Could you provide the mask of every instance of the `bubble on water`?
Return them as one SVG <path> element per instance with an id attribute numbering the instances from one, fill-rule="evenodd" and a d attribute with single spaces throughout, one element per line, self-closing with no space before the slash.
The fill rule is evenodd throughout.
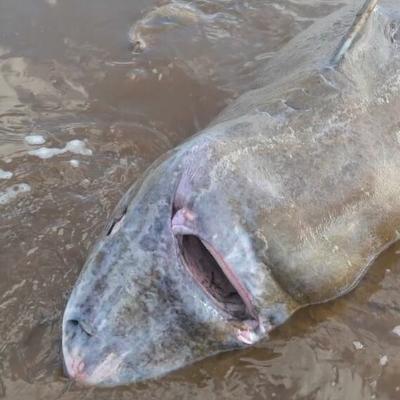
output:
<path id="1" fill-rule="evenodd" d="M 8 171 L 3 171 L 5 170 L 0 169 L 0 179 L 10 179 L 13 175 L 13 173 Z"/>
<path id="2" fill-rule="evenodd" d="M 386 355 L 384 355 L 380 358 L 379 363 L 382 367 L 387 365 L 388 363 L 388 356 Z"/>
<path id="3" fill-rule="evenodd" d="M 46 141 L 46 139 L 41 135 L 37 134 L 33 134 L 25 137 L 25 141 L 30 145 L 40 145 L 45 143 Z"/>
<path id="4" fill-rule="evenodd" d="M 28 192 L 32 189 L 31 188 L 28 184 L 24 183 L 20 183 L 22 184 L 17 184 L 12 186 L 1 192 L 0 193 L 0 205 L 4 205 L 14 200 L 18 195 L 23 193 Z"/>
<path id="5" fill-rule="evenodd" d="M 360 350 L 364 348 L 364 346 L 361 342 L 357 341 L 354 341 L 353 343 L 353 347 L 354 346 L 356 350 Z"/>
<path id="6" fill-rule="evenodd" d="M 396 326 L 395 329 L 394 327 L 392 331 L 395 335 L 400 336 L 400 325 L 398 326 Z"/>
<path id="7" fill-rule="evenodd" d="M 73 140 L 69 142 L 68 142 L 65 147 L 66 151 L 68 151 L 76 154 L 87 155 L 91 155 L 93 154 L 92 150 L 88 149 L 85 142 L 80 140 Z"/>
<path id="8" fill-rule="evenodd" d="M 27 255 L 28 257 L 35 253 L 39 248 L 40 247 L 35 247 L 31 249 L 27 252 Z"/>
<path id="9" fill-rule="evenodd" d="M 72 160 L 69 161 L 69 162 L 71 166 L 76 168 L 79 167 L 80 163 L 79 160 L 72 159 Z"/>
<path id="10" fill-rule="evenodd" d="M 92 150 L 88 149 L 85 142 L 81 140 L 76 139 L 67 143 L 64 148 L 49 148 L 43 147 L 31 151 L 30 150 L 28 154 L 44 159 L 48 159 L 54 156 L 66 153 L 66 152 L 70 152 L 75 154 L 86 155 L 88 156 L 93 154 Z"/>
<path id="11" fill-rule="evenodd" d="M 147 78 L 148 78 L 148 74 L 149 72 L 144 68 L 137 67 L 132 69 L 127 73 L 127 77 L 132 80 L 143 80 Z"/>
<path id="12" fill-rule="evenodd" d="M 64 149 L 50 148 L 45 148 L 43 147 L 36 150 L 30 151 L 29 152 L 30 155 L 33 155 L 43 159 L 47 159 L 53 157 L 53 156 L 61 154 L 65 152 Z"/>

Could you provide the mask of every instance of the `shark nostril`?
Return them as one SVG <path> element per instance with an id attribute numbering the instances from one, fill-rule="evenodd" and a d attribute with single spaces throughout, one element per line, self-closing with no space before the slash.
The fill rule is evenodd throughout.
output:
<path id="1" fill-rule="evenodd" d="M 83 320 L 72 319 L 67 322 L 67 325 L 74 335 L 80 330 L 83 333 L 90 337 L 90 336 L 94 336 L 95 332 L 95 330 L 87 321 Z"/>

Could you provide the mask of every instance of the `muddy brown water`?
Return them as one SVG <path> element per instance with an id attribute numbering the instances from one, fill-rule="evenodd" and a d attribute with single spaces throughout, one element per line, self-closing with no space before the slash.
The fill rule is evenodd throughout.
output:
<path id="1" fill-rule="evenodd" d="M 302 310 L 268 339 L 250 349 L 222 354 L 197 363 L 158 380 L 114 389 L 89 389 L 76 386 L 63 377 L 60 350 L 60 324 L 64 305 L 91 246 L 121 195 L 154 159 L 203 127 L 231 100 L 254 85 L 259 69 L 289 40 L 312 23 L 342 5 L 338 0 L 235 0 L 158 1 L 154 0 L 0 0 L 0 397 L 12 400 L 35 399 L 279 399 L 400 399 L 400 337 L 392 331 L 400 324 L 400 246 L 395 246 L 379 258 L 357 289 L 344 298 Z"/>

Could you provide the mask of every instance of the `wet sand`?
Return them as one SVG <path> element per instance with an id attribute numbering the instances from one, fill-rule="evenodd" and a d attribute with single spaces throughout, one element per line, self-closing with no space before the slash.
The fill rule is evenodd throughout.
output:
<path id="1" fill-rule="evenodd" d="M 265 1 L 201 0 L 171 3 L 163 0 L 109 1 L 103 0 L 3 0 L 0 4 L 0 397 L 12 400 L 35 399 L 243 399 L 400 399 L 400 336 L 393 330 L 400 325 L 400 245 L 393 247 L 378 259 L 357 289 L 346 297 L 329 303 L 304 309 L 266 340 L 251 349 L 218 355 L 155 381 L 109 390 L 79 388 L 63 377 L 60 350 L 60 327 L 63 308 L 90 248 L 122 194 L 153 160 L 208 124 L 226 104 L 243 92 L 255 86 L 262 68 L 285 43 L 316 20 L 341 6 L 339 1 Z"/>

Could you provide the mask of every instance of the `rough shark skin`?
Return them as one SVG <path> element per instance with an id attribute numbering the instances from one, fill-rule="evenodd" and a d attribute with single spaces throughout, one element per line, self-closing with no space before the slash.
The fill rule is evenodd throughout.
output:
<path id="1" fill-rule="evenodd" d="M 63 323 L 63 351 L 66 369 L 71 378 L 89 385 L 113 386 L 157 377 L 218 352 L 250 345 L 265 337 L 301 307 L 330 300 L 349 292 L 361 279 L 374 259 L 400 236 L 400 5 L 397 0 L 384 0 L 379 2 L 354 43 L 337 65 L 330 63 L 338 46 L 354 20 L 354 9 L 345 7 L 310 28 L 291 42 L 267 65 L 258 89 L 242 95 L 207 128 L 157 161 L 121 200 L 108 227 L 90 254 L 66 307 Z"/>

